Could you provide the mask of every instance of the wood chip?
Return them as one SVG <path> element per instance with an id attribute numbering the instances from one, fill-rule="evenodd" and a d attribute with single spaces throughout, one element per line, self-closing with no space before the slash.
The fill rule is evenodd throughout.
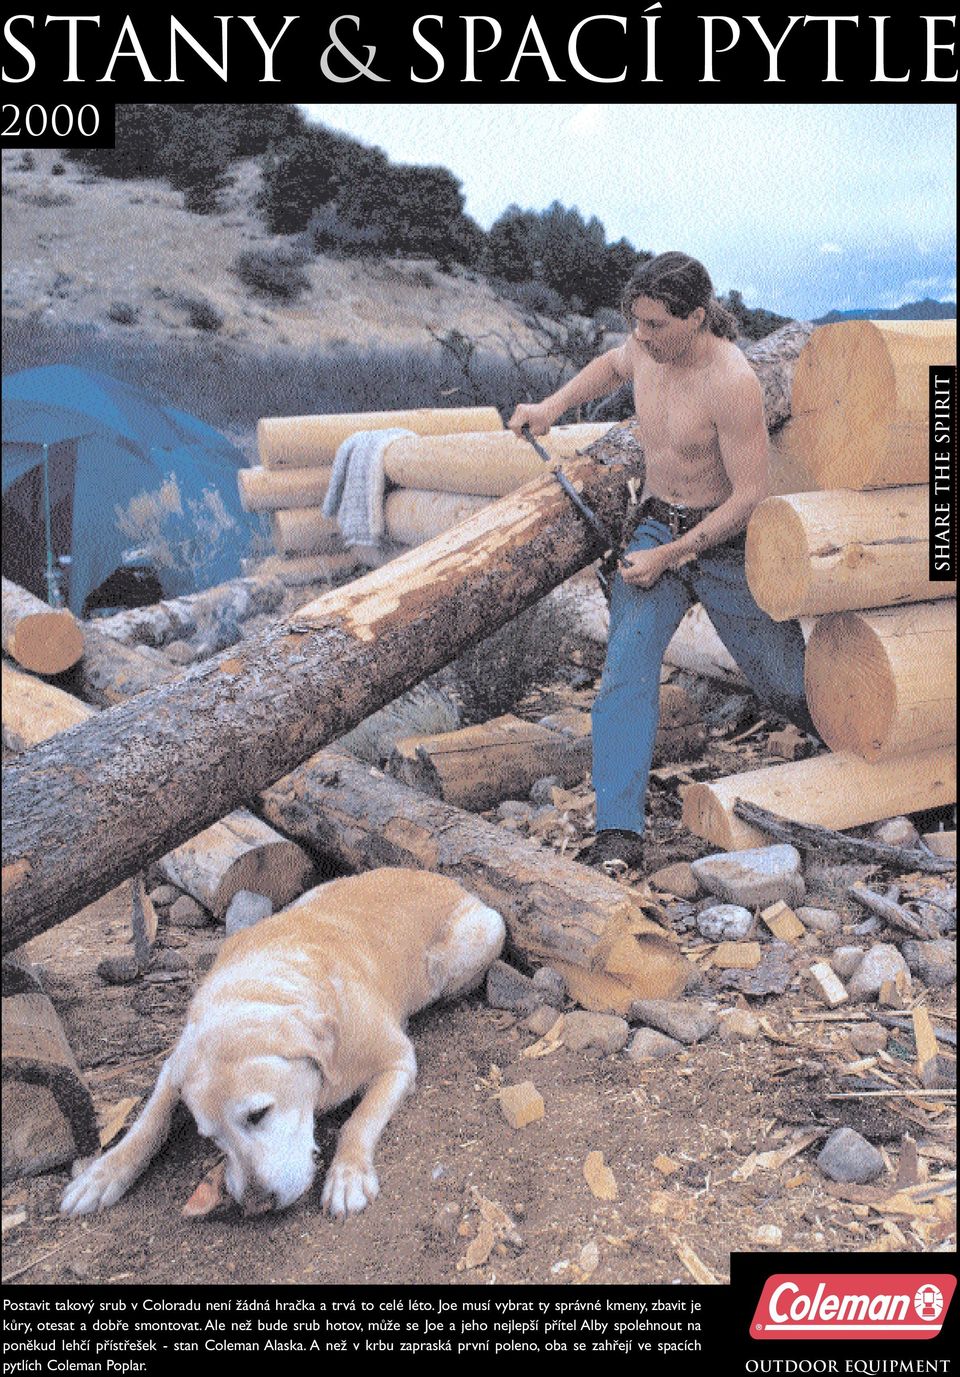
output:
<path id="1" fill-rule="evenodd" d="M 831 1008 L 835 1008 L 849 999 L 849 994 L 842 982 L 833 969 L 827 962 L 817 962 L 810 966 L 809 973 L 818 996 Z"/>
<path id="2" fill-rule="evenodd" d="M 563 1045 L 562 1031 L 565 1020 L 565 1016 L 561 1013 L 542 1038 L 522 1051 L 520 1055 L 523 1058 L 539 1058 L 551 1054 Z"/>
<path id="3" fill-rule="evenodd" d="M 717 967 L 727 969 L 755 969 L 763 958 L 759 942 L 740 942 L 726 941 L 718 944 L 712 956 L 712 964 Z"/>
<path id="4" fill-rule="evenodd" d="M 475 1237 L 470 1244 L 462 1261 L 463 1269 L 470 1270 L 482 1265 L 487 1261 L 496 1241 L 494 1228 L 488 1221 L 482 1220 Z"/>
<path id="5" fill-rule="evenodd" d="M 925 1007 L 919 1006 L 912 1011 L 913 1028 L 917 1052 L 916 1073 L 921 1083 L 925 1082 L 925 1071 L 929 1063 L 934 1062 L 938 1054 L 937 1041 L 928 1011 Z"/>
<path id="6" fill-rule="evenodd" d="M 671 1238 L 671 1242 L 680 1261 L 698 1284 L 720 1285 L 720 1281 L 702 1261 L 690 1246 L 675 1238 Z"/>
<path id="7" fill-rule="evenodd" d="M 797 759 L 799 752 L 805 748 L 807 739 L 805 734 L 791 723 L 782 731 L 770 733 L 767 739 L 767 748 L 774 755 L 784 760 L 791 761 Z"/>
<path id="8" fill-rule="evenodd" d="M 225 1182 L 226 1160 L 221 1158 L 205 1175 L 181 1210 L 183 1217 L 204 1217 L 227 1200 Z"/>
<path id="9" fill-rule="evenodd" d="M 483 1196 L 475 1187 L 471 1187 L 471 1193 L 483 1219 L 493 1228 L 497 1241 L 504 1241 L 516 1247 L 522 1247 L 522 1239 L 517 1230 L 516 1222 L 499 1204 Z"/>
<path id="10" fill-rule="evenodd" d="M 611 1201 L 618 1199 L 618 1190 L 616 1180 L 613 1173 L 604 1162 L 603 1154 L 598 1151 L 591 1151 L 587 1156 L 583 1166 L 583 1174 L 592 1193 L 598 1199 Z"/>
<path id="11" fill-rule="evenodd" d="M 499 1099 L 502 1112 L 508 1123 L 515 1129 L 521 1129 L 530 1124 L 543 1118 L 545 1113 L 545 1105 L 542 1097 L 531 1080 L 505 1087 L 499 1092 Z"/>
<path id="12" fill-rule="evenodd" d="M 896 1180 L 897 1191 L 918 1184 L 921 1166 L 916 1139 L 909 1134 L 905 1134 L 902 1141 Z"/>
<path id="13" fill-rule="evenodd" d="M 783 900 L 778 902 L 761 911 L 760 917 L 772 933 L 779 939 L 792 945 L 805 934 L 806 929 L 793 910 Z"/>
<path id="14" fill-rule="evenodd" d="M 121 1100 L 107 1112 L 105 1124 L 100 1133 L 99 1138 L 101 1148 L 106 1147 L 122 1130 L 134 1108 L 140 1103 L 140 1097 L 129 1097 Z"/>

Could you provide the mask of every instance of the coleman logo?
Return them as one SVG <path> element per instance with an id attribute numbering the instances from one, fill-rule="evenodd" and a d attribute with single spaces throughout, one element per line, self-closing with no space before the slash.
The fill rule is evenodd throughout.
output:
<path id="1" fill-rule="evenodd" d="M 939 1333 L 956 1284 L 952 1275 L 892 1274 L 778 1274 L 767 1279 L 750 1329 L 753 1337 L 759 1339 L 889 1338 L 924 1339 Z"/>

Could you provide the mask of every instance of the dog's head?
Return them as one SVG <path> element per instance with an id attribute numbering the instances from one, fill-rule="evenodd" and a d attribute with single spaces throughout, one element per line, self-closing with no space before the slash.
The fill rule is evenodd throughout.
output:
<path id="1" fill-rule="evenodd" d="M 185 1057 L 181 1093 L 201 1135 L 211 1139 L 226 1155 L 225 1187 L 249 1215 L 287 1207 L 312 1186 L 315 1170 L 314 1112 L 322 1104 L 325 1076 L 337 1042 L 331 1019 L 308 1019 L 289 1014 L 281 1020 L 255 1018 L 205 1027 Z"/>

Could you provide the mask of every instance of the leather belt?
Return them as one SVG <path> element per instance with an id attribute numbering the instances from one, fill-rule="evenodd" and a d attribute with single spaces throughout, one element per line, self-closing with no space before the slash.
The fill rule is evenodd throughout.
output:
<path id="1" fill-rule="evenodd" d="M 666 526 L 674 538 L 681 536 L 701 522 L 715 508 L 691 508 L 686 506 L 670 504 L 656 497 L 648 497 L 642 502 L 639 512 L 639 520 L 652 519 Z"/>

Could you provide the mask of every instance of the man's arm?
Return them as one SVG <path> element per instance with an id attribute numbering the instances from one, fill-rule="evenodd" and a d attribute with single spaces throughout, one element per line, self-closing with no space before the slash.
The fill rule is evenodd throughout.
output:
<path id="1" fill-rule="evenodd" d="M 559 389 L 538 404 L 519 404 L 506 426 L 518 434 L 526 423 L 535 435 L 544 435 L 567 410 L 616 391 L 632 374 L 625 357 L 625 345 L 606 352 L 593 360 Z"/>

